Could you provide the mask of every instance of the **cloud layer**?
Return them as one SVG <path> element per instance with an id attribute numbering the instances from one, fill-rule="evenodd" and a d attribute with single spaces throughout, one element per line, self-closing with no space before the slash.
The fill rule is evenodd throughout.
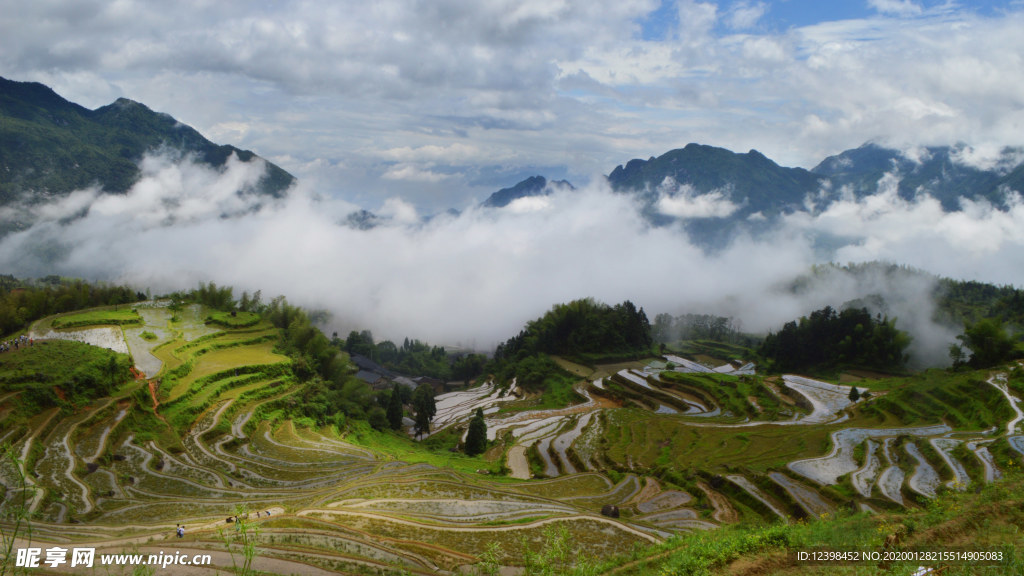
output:
<path id="1" fill-rule="evenodd" d="M 166 7 L 134 1 L 0 2 L 0 75 L 47 82 L 68 98 L 94 108 L 124 95 L 171 114 L 214 139 L 257 151 L 317 185 L 318 189 L 366 205 L 397 194 L 424 212 L 467 205 L 536 172 L 580 184 L 634 157 L 654 156 L 692 141 L 743 151 L 754 147 L 782 164 L 809 167 L 825 157 L 872 139 L 900 146 L 968 142 L 979 148 L 1024 144 L 1024 69 L 1018 56 L 1024 52 L 1024 13 L 1019 2 L 1004 2 L 986 10 L 962 3 L 898 0 L 826 4 L 794 1 L 600 0 L 381 1 L 182 2 Z"/>
<path id="2" fill-rule="evenodd" d="M 840 202 L 823 211 L 790 215 L 777 229 L 757 238 L 738 237 L 726 248 L 711 255 L 694 245 L 680 227 L 649 227 L 631 196 L 616 194 L 601 185 L 575 191 L 563 190 L 503 209 L 472 208 L 459 215 L 442 215 L 423 224 L 412 205 L 397 198 L 386 200 L 377 212 L 390 217 L 387 224 L 363 232 L 340 224 L 356 206 L 299 186 L 286 199 L 273 201 L 233 193 L 260 178 L 260 166 L 231 161 L 220 171 L 189 162 L 153 157 L 143 161 L 143 177 L 126 195 L 105 195 L 89 189 L 48 205 L 27 208 L 39 223 L 0 241 L 0 269 L 22 275 L 61 274 L 127 282 L 159 292 L 195 287 L 198 281 L 211 281 L 251 292 L 260 288 L 266 298 L 281 294 L 302 305 L 331 311 L 331 330 L 372 329 L 379 338 L 417 337 L 437 343 L 489 349 L 556 303 L 589 296 L 611 303 L 632 299 L 652 317 L 658 313 L 714 313 L 737 317 L 748 331 L 768 330 L 814 309 L 873 294 L 883 294 L 904 328 L 915 330 L 918 357 L 941 357 L 954 334 L 931 326 L 930 282 L 879 277 L 856 280 L 838 274 L 821 278 L 804 293 L 794 294 L 787 288 L 815 262 L 885 259 L 950 276 L 1024 285 L 1024 203 L 1015 197 L 1008 212 L 977 203 L 965 203 L 964 211 L 946 214 L 928 197 L 912 203 L 895 196 L 895 178 L 885 178 L 874 196 Z"/>

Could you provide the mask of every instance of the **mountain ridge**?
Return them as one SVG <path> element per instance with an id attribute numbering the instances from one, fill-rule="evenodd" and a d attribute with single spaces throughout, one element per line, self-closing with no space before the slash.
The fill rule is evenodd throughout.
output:
<path id="1" fill-rule="evenodd" d="M 222 167 L 232 154 L 245 163 L 257 158 L 266 163 L 266 174 L 252 191 L 280 198 L 295 180 L 294 176 L 252 152 L 229 145 L 218 145 L 202 136 L 198 131 L 167 114 L 153 111 L 144 104 L 125 98 L 119 98 L 110 104 L 91 110 L 65 99 L 43 84 L 32 82 L 20 82 L 0 77 L 0 168 L 7 176 L 0 181 L 0 202 L 19 200 L 32 202 L 56 196 L 63 196 L 75 190 L 98 184 L 107 193 L 124 193 L 136 182 L 140 174 L 138 162 L 145 154 L 155 150 L 170 149 L 194 155 L 199 162 L 218 168 Z"/>

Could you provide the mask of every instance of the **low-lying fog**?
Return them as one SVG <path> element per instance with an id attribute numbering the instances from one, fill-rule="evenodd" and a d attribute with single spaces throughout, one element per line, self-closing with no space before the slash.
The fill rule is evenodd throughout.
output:
<path id="1" fill-rule="evenodd" d="M 916 267 L 944 276 L 1005 284 L 1024 285 L 1024 203 L 1015 195 L 1007 212 L 966 200 L 960 212 L 944 213 L 934 199 L 907 202 L 896 197 L 896 178 L 883 179 L 875 196 L 835 203 L 829 209 L 789 215 L 773 231 L 757 239 L 738 235 L 727 247 L 711 254 L 696 246 L 679 227 L 652 228 L 642 219 L 631 196 L 614 194 L 604 185 L 521 200 L 497 211 L 465 206 L 460 216 L 440 215 L 423 224 L 412 206 L 396 198 L 369 209 L 389 219 L 375 229 L 357 230 L 343 224 L 347 215 L 360 207 L 297 185 L 284 201 L 234 193 L 259 179 L 263 167 L 232 161 L 220 172 L 194 163 L 155 156 L 142 161 L 143 178 L 127 195 L 107 195 L 91 188 L 46 205 L 4 207 L 0 219 L 33 218 L 34 226 L 0 240 L 0 270 L 22 276 L 58 274 L 128 283 L 158 293 L 193 287 L 202 280 L 235 287 L 236 292 L 262 290 L 264 301 L 280 293 L 293 303 L 332 312 L 331 330 L 371 329 L 377 338 L 418 338 L 432 343 L 490 349 L 558 302 L 589 296 L 611 304 L 630 298 L 653 319 L 656 313 L 712 313 L 738 318 L 746 331 L 765 331 L 827 304 L 836 305 L 873 292 L 884 295 L 902 328 L 913 333 L 915 358 L 942 362 L 956 331 L 931 324 L 930 281 L 914 278 L 855 278 L 840 274 L 826 275 L 798 297 L 787 291 L 789 283 L 815 263 L 882 260 Z M 677 214 L 686 204 L 667 202 Z"/>

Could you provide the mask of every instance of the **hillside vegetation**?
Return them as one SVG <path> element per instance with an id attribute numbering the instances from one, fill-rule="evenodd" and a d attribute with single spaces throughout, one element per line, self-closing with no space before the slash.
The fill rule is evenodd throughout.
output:
<path id="1" fill-rule="evenodd" d="M 0 182 L 0 201 L 7 203 L 29 194 L 28 199 L 34 201 L 46 194 L 60 196 L 95 185 L 110 193 L 123 193 L 133 185 L 140 175 L 138 164 L 144 154 L 152 152 L 172 153 L 181 156 L 193 154 L 200 162 L 220 168 L 232 154 L 245 163 L 258 157 L 252 152 L 210 142 L 195 130 L 182 124 L 170 116 L 152 111 L 143 104 L 123 98 L 93 111 L 67 101 L 42 84 L 0 79 L 0 166 L 7 170 Z M 275 165 L 267 162 L 267 173 L 259 185 L 259 192 L 279 196 L 293 183 L 294 177 Z"/>
<path id="2" fill-rule="evenodd" d="M 897 376 L 843 370 L 830 382 L 792 374 L 766 374 L 741 361 L 746 349 L 735 344 L 701 339 L 697 355 L 655 351 L 644 311 L 627 302 L 612 307 L 588 299 L 554 307 L 501 347 L 476 384 L 431 398 L 433 422 L 417 442 L 412 422 L 422 409 L 417 392 L 394 383 L 375 391 L 358 378 L 347 347 L 393 360 L 435 355 L 435 347 L 412 341 L 384 348 L 361 332 L 344 340 L 324 336 L 307 313 L 279 297 L 270 301 L 211 283 L 158 300 L 69 312 L 36 320 L 27 332 L 50 334 L 17 351 L 0 353 L 0 439 L 8 458 L 0 465 L 5 535 L 19 516 L 31 523 L 34 543 L 95 543 L 101 551 L 119 551 L 130 538 L 141 552 L 165 548 L 176 522 L 189 526 L 181 547 L 211 552 L 219 568 L 231 570 L 230 550 L 223 541 L 236 530 L 226 519 L 248 513 L 254 570 L 267 573 L 304 573 L 315 567 L 328 573 L 496 573 L 505 566 L 530 574 L 907 574 L 918 566 L 900 562 L 828 566 L 799 562 L 794 553 L 811 548 L 853 546 L 866 550 L 961 547 L 1001 551 L 1003 559 L 989 567 L 950 565 L 943 574 L 1012 573 L 1020 569 L 1019 522 L 1024 436 L 1020 434 L 1024 372 L 1015 362 L 980 371 L 969 366 Z M 61 335 L 129 349 L 130 357 L 98 346 L 62 340 Z M 464 439 L 471 422 L 487 431 L 467 449 Z M 408 419 L 393 429 L 394 411 Z"/>

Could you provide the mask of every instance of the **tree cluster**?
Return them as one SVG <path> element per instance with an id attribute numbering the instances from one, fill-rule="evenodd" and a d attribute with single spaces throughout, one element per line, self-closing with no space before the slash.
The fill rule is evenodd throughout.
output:
<path id="1" fill-rule="evenodd" d="M 172 294 L 174 301 L 193 301 L 215 309 L 227 311 L 238 310 L 259 314 L 279 330 L 280 335 L 278 351 L 292 358 L 291 369 L 295 377 L 307 384 L 285 405 L 290 415 L 311 418 L 319 424 L 333 423 L 340 426 L 346 417 L 368 420 L 380 429 L 387 426 L 386 410 L 377 401 L 373 391 L 367 384 L 353 377 L 347 357 L 315 325 L 311 314 L 301 308 L 290 304 L 282 295 L 264 304 L 259 290 L 251 296 L 244 291 L 240 300 L 234 300 L 232 287 L 211 283 L 199 283 L 199 287 L 185 294 Z"/>
<path id="2" fill-rule="evenodd" d="M 588 298 L 555 306 L 542 317 L 528 323 L 525 329 L 516 336 L 499 345 L 495 352 L 495 359 L 520 360 L 538 353 L 583 357 L 595 355 L 629 357 L 649 353 L 653 342 L 650 325 L 643 308 L 638 308 L 629 300 L 611 307 Z"/>
<path id="3" fill-rule="evenodd" d="M 950 345 L 950 356 L 953 362 L 953 367 L 958 368 L 965 364 L 973 368 L 988 368 L 1006 362 L 1014 356 L 1016 344 L 1014 340 L 1006 331 L 1002 323 L 998 319 L 986 318 L 965 327 L 964 333 L 956 338 L 962 343 Z M 965 360 L 966 354 L 964 347 L 970 350 L 970 356 Z"/>
<path id="4" fill-rule="evenodd" d="M 883 370 L 894 370 L 902 368 L 908 359 L 904 352 L 910 342 L 910 336 L 895 328 L 895 321 L 881 316 L 874 317 L 864 308 L 847 308 L 838 314 L 830 305 L 796 321 L 786 323 L 780 331 L 767 335 L 758 352 L 771 369 L 779 371 L 793 371 L 813 369 L 834 368 L 840 366 L 857 366 Z"/>
<path id="5" fill-rule="evenodd" d="M 399 373 L 420 376 L 428 376 L 442 380 L 472 380 L 480 375 L 486 362 L 486 356 L 479 354 L 451 355 L 443 347 L 433 346 L 416 339 L 405 338 L 400 347 L 388 339 L 375 344 L 371 331 L 366 330 L 350 332 L 346 340 L 336 342 L 349 353 L 365 356 L 391 370 Z"/>
<path id="6" fill-rule="evenodd" d="M 0 335 L 10 334 L 26 328 L 31 322 L 49 315 L 99 306 L 125 304 L 145 299 L 146 295 L 125 286 L 114 286 L 103 284 L 92 284 L 79 280 L 64 279 L 56 276 L 50 276 L 36 280 L 22 280 L 9 275 L 0 275 Z"/>
<path id="7" fill-rule="evenodd" d="M 1009 326 L 1024 327 L 1024 291 L 1011 286 L 1001 286 L 975 281 L 962 281 L 947 279 L 942 279 L 937 283 L 934 295 L 937 303 L 937 315 L 944 321 L 959 324 L 972 324 L 989 317 Z"/>
<path id="8" fill-rule="evenodd" d="M 669 344 L 682 340 L 707 340 L 737 344 L 747 345 L 752 341 L 750 337 L 742 333 L 741 322 L 730 317 L 724 317 L 706 314 L 687 314 L 675 316 L 666 313 L 662 313 L 655 316 L 655 320 L 652 326 L 652 336 L 655 342 Z"/>

